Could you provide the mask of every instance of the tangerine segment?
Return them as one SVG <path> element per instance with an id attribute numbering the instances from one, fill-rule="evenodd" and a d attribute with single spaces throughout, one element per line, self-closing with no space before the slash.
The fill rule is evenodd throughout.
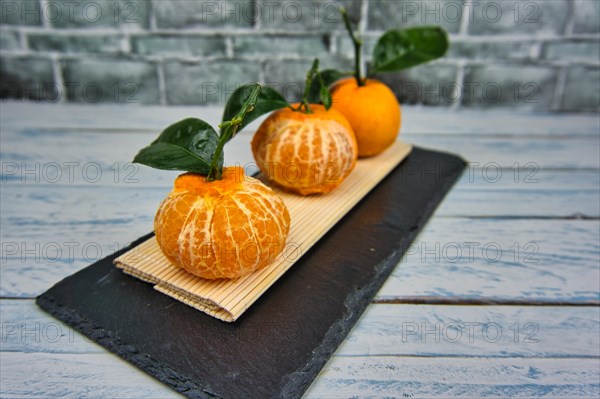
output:
<path id="1" fill-rule="evenodd" d="M 248 274 L 271 264 L 284 248 L 289 230 L 290 222 L 289 212 L 283 201 L 269 188 L 256 179 L 244 175 L 242 167 L 225 168 L 222 180 L 207 182 L 205 176 L 189 173 L 183 174 L 176 179 L 174 189 L 160 206 L 155 219 L 155 230 L 157 242 L 166 257 L 176 265 L 197 276 L 208 279 L 235 278 Z"/>
<path id="2" fill-rule="evenodd" d="M 393 143 L 398 135 L 401 123 L 401 113 L 400 106 L 394 94 L 386 84 L 374 79 L 366 79 L 364 86 L 358 86 L 355 78 L 351 77 L 338 81 L 332 87 L 332 108 L 343 114 L 348 120 L 354 131 L 358 145 L 358 157 L 366 157 L 379 154 Z"/>
<path id="3" fill-rule="evenodd" d="M 338 186 L 354 168 L 357 157 L 357 145 L 351 126 L 344 116 L 335 110 L 326 110 L 322 105 L 310 104 L 312 113 L 308 114 L 287 108 L 272 113 L 261 125 L 253 137 L 252 144 L 253 155 L 259 167 L 267 179 L 285 188 L 303 195 L 329 192 Z"/>

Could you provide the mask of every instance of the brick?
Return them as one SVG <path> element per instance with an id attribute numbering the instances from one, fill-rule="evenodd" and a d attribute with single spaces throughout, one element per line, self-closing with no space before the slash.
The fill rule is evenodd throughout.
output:
<path id="1" fill-rule="evenodd" d="M 224 105 L 229 95 L 239 86 L 246 83 L 259 81 L 260 64 L 235 60 L 225 61 L 195 63 L 185 62 L 169 62 L 164 65 L 168 104 L 175 105 L 201 105 L 210 103 Z"/>
<path id="2" fill-rule="evenodd" d="M 217 36 L 169 35 L 154 35 L 150 36 L 136 36 L 132 37 L 132 52 L 145 55 L 162 54 L 187 55 L 200 56 L 224 56 L 226 51 L 225 41 L 223 37 Z"/>
<path id="3" fill-rule="evenodd" d="M 295 102 L 300 100 L 303 92 L 306 75 L 311 66 L 313 61 L 309 58 L 302 60 L 288 60 L 268 61 L 265 66 L 265 84 L 278 90 L 285 96 L 288 101 Z M 352 63 L 350 60 L 338 57 L 328 57 L 320 59 L 320 69 L 329 69 L 333 68 L 343 70 L 352 70 Z"/>
<path id="4" fill-rule="evenodd" d="M 0 58 L 0 98 L 14 98 L 29 99 L 37 101 L 58 101 L 60 98 L 60 91 L 54 79 L 52 61 L 48 59 L 35 57 L 12 57 L 4 56 Z"/>
<path id="5" fill-rule="evenodd" d="M 435 106 L 447 106 L 459 100 L 454 95 L 456 84 L 457 66 L 438 63 L 434 63 L 406 70 L 399 73 L 376 74 L 375 78 L 380 80 L 385 83 L 393 90 L 401 104 L 421 104 Z"/>
<path id="6" fill-rule="evenodd" d="M 472 3 L 468 14 L 470 21 L 468 30 L 470 34 L 479 35 L 508 34 L 561 34 L 564 30 L 568 13 L 568 0 L 539 0 L 535 1 L 523 0 L 479 0 Z"/>
<path id="7" fill-rule="evenodd" d="M 261 29 L 269 29 L 303 31 L 322 31 L 343 30 L 345 29 L 342 17 L 339 12 L 339 7 L 345 7 L 352 21 L 354 21 L 356 26 L 360 16 L 361 0 L 316 0 L 306 1 L 290 0 L 266 1 L 257 3 L 260 10 L 259 21 Z"/>
<path id="8" fill-rule="evenodd" d="M 550 67 L 520 66 L 515 65 L 509 66 L 500 65 L 498 66 L 475 66 L 467 68 L 463 85 L 462 100 L 462 105 L 480 108 L 490 108 L 494 107 L 515 108 L 521 110 L 550 111 L 557 75 L 556 70 Z"/>
<path id="9" fill-rule="evenodd" d="M 132 103 L 155 104 L 159 102 L 158 82 L 156 69 L 154 65 L 146 62 L 120 60 L 88 59 L 68 61 L 63 70 L 64 81 L 67 88 L 67 96 L 70 101 L 90 103 Z"/>
<path id="10" fill-rule="evenodd" d="M 368 29 L 377 31 L 401 28 L 422 25 L 439 25 L 449 32 L 454 33 L 458 32 L 460 28 L 461 18 L 464 9 L 462 0 L 441 1 L 439 0 L 422 0 L 418 1 L 410 0 L 370 0 L 368 18 Z"/>
<path id="11" fill-rule="evenodd" d="M 218 28 L 228 28 L 232 27 L 243 28 L 249 28 L 254 26 L 256 18 L 256 8 L 252 0 L 216 0 L 212 1 L 180 0 L 167 1 L 161 0 L 154 0 L 152 3 L 153 11 L 156 18 L 156 23 L 159 28 L 182 28 L 195 27 Z"/>
<path id="12" fill-rule="evenodd" d="M 579 112 L 585 111 L 598 112 L 600 109 L 600 67 L 572 66 L 568 71 L 563 100 L 563 110 Z"/>
<path id="13" fill-rule="evenodd" d="M 76 1 L 66 0 L 53 0 L 48 3 L 47 11 L 43 14 L 55 28 L 81 28 L 120 27 L 126 29 L 136 29 L 148 27 L 149 15 L 149 11 L 148 2 L 141 0 L 80 0 Z"/>
<path id="14" fill-rule="evenodd" d="M 0 32 L 0 50 L 15 50 L 20 48 L 20 43 L 19 36 L 17 31 L 10 31 L 4 30 Z"/>
<path id="15" fill-rule="evenodd" d="M 596 0 L 576 0 L 574 4 L 574 25 L 573 29 L 574 33 L 600 33 L 600 1 Z"/>
<path id="16" fill-rule="evenodd" d="M 121 51 L 121 45 L 122 37 L 118 35 L 111 35 L 107 34 L 99 35 L 69 35 L 47 34 L 29 34 L 27 41 L 30 49 L 38 51 L 44 51 L 66 53 L 116 53 Z"/>
<path id="17" fill-rule="evenodd" d="M 42 25 L 43 14 L 41 5 L 39 0 L 0 0 L 0 24 L 14 25 L 37 26 Z"/>
<path id="18" fill-rule="evenodd" d="M 600 44 L 598 40 L 567 40 L 558 42 L 558 41 L 546 43 L 544 47 L 543 56 L 545 59 L 554 60 L 559 60 L 571 62 L 574 61 L 586 61 L 598 63 L 600 60 Z"/>
<path id="19" fill-rule="evenodd" d="M 536 43 L 532 41 L 501 41 L 501 42 L 485 40 L 486 41 L 453 41 L 451 42 L 447 57 L 453 59 L 488 60 L 527 60 L 532 58 L 532 52 Z"/>
<path id="20" fill-rule="evenodd" d="M 329 45 L 329 37 L 324 35 L 303 36 L 289 35 L 249 35 L 247 36 L 238 36 L 234 38 L 234 54 L 246 56 L 268 56 L 273 55 L 280 56 L 285 55 L 311 55 L 317 57 L 327 54 Z"/>

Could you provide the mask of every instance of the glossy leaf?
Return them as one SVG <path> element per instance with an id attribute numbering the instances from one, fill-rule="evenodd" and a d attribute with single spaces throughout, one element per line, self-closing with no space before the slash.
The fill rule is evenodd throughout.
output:
<path id="1" fill-rule="evenodd" d="M 373 67 L 371 73 L 396 71 L 401 70 L 425 63 L 444 56 L 448 48 L 449 44 L 447 33 L 441 27 L 423 26 L 411 28 L 387 31 L 378 41 L 374 49 L 373 56 Z"/>
<path id="2" fill-rule="evenodd" d="M 262 115 L 278 109 L 290 106 L 283 96 L 278 92 L 271 88 L 262 86 L 257 101 L 252 110 L 247 113 L 243 121 L 237 129 L 240 130 L 254 120 Z M 227 121 L 235 117 L 240 111 L 253 90 L 258 84 L 254 83 L 241 86 L 232 93 L 226 104 L 222 120 Z M 224 131 L 221 128 L 221 133 Z"/>
<path id="3" fill-rule="evenodd" d="M 135 157 L 133 162 L 144 164 L 155 168 L 167 170 L 179 170 L 205 174 L 209 174 L 211 161 L 219 140 L 217 133 L 208 123 L 196 118 L 188 118 L 167 127 L 154 142 L 140 151 Z M 223 156 L 218 161 L 221 168 L 223 163 Z"/>
<path id="4" fill-rule="evenodd" d="M 332 103 L 332 99 L 331 94 L 327 86 L 323 84 L 322 84 L 320 88 L 320 100 L 323 104 L 325 108 L 327 110 L 331 107 Z"/>
<path id="5" fill-rule="evenodd" d="M 328 87 L 338 80 L 344 77 L 352 75 L 352 72 L 343 72 L 338 70 L 332 69 L 328 69 L 320 72 L 321 77 L 323 80 L 324 85 Z M 313 80 L 310 91 L 309 96 L 309 102 L 316 103 L 322 101 L 321 96 L 321 85 L 319 79 Z"/>

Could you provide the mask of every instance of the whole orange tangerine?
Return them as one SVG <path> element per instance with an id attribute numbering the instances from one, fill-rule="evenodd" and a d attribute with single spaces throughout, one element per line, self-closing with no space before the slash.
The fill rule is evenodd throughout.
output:
<path id="1" fill-rule="evenodd" d="M 286 205 L 271 189 L 258 180 L 244 175 L 243 169 L 239 167 L 225 167 L 222 179 L 208 182 L 205 176 L 192 173 L 181 174 L 175 181 L 173 189 L 159 207 L 154 222 L 154 228 L 158 244 L 165 256 L 174 264 L 197 276 L 208 279 L 236 278 L 250 273 L 269 265 L 284 248 L 289 230 L 290 218 Z"/>
<path id="2" fill-rule="evenodd" d="M 394 142 L 399 132 L 401 121 L 401 115 L 400 106 L 394 94 L 388 86 L 376 79 L 366 79 L 364 86 L 358 86 L 355 78 L 351 77 L 336 82 L 332 87 L 332 108 L 342 113 L 348 120 L 353 129 L 358 145 L 358 157 L 366 157 L 376 155 L 382 152 Z"/>
<path id="3" fill-rule="evenodd" d="M 354 167 L 357 159 L 357 145 L 351 125 L 342 114 L 332 109 L 326 110 L 324 106 L 316 104 L 310 104 L 311 114 L 286 108 L 275 111 L 260 125 L 252 140 L 252 151 L 257 164 L 267 179 L 291 191 L 304 195 L 327 193 L 338 187 Z"/>

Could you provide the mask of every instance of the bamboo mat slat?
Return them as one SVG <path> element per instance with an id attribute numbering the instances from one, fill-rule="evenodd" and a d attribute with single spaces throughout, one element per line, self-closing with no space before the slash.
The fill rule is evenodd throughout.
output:
<path id="1" fill-rule="evenodd" d="M 281 254 L 267 267 L 249 275 L 235 280 L 208 280 L 197 277 L 171 264 L 162 253 L 154 237 L 151 238 L 115 259 L 114 263 L 126 273 L 146 282 L 153 284 L 156 290 L 212 316 L 227 322 L 234 322 L 281 276 L 328 231 L 411 152 L 412 146 L 398 140 L 394 145 L 378 156 L 359 160 L 355 168 L 342 184 L 332 192 L 325 195 L 303 197 L 274 188 L 275 192 L 283 198 L 290 212 L 291 224 L 286 246 Z"/>

